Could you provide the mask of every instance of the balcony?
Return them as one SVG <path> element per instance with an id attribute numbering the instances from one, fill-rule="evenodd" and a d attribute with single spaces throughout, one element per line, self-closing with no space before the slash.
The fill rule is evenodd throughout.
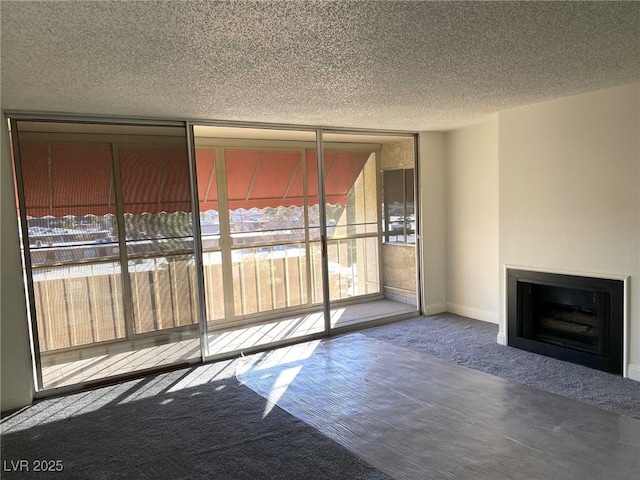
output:
<path id="1" fill-rule="evenodd" d="M 52 352 L 43 356 L 43 382 L 46 388 L 55 388 L 82 383 L 88 386 L 102 384 L 111 377 L 152 370 L 159 365 L 175 364 L 182 365 L 200 360 L 200 344 L 197 328 L 193 327 L 180 333 L 175 333 L 168 336 L 90 346 L 65 352 Z M 311 312 L 245 326 L 215 330 L 208 335 L 209 355 L 213 358 L 222 358 L 280 343 L 310 334 L 323 332 L 324 318 L 321 308 Z M 335 329 L 366 323 L 375 324 L 377 319 L 406 318 L 417 313 L 415 306 L 390 300 L 376 300 L 331 309 L 331 327 Z"/>

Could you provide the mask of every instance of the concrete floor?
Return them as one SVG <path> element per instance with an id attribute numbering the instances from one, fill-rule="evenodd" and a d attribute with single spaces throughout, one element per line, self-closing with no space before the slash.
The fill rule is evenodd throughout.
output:
<path id="1" fill-rule="evenodd" d="M 640 421 L 559 396 L 450 363 L 431 356 L 411 351 L 358 334 L 351 334 L 330 340 L 307 343 L 247 357 L 237 373 L 240 381 L 267 399 L 264 415 L 277 405 L 334 439 L 374 466 L 397 479 L 640 479 Z"/>

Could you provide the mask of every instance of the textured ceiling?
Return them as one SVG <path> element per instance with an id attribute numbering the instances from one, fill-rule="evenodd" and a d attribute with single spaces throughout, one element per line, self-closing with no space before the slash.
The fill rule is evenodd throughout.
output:
<path id="1" fill-rule="evenodd" d="M 315 2 L 142 2 L 138 1 L 16 2 L 1 0 L 1 81 L 2 109 L 177 118 L 233 120 L 408 130 L 444 130 L 486 121 L 500 110 L 640 81 L 640 3 L 636 2 Z"/>

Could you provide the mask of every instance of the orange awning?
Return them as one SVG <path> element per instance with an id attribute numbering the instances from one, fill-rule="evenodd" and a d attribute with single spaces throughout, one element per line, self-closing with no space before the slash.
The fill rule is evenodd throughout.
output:
<path id="1" fill-rule="evenodd" d="M 51 216 L 59 218 L 69 215 L 80 217 L 89 214 L 100 215 L 115 214 L 115 197 L 112 180 L 111 147 L 106 145 L 55 145 L 21 144 L 20 150 L 25 199 L 26 214 L 33 217 Z"/>
<path id="2" fill-rule="evenodd" d="M 304 201 L 302 177 L 302 159 L 299 151 L 271 151 L 228 149 L 225 154 L 228 202 L 230 210 L 290 206 L 302 206 Z M 370 154 L 366 152 L 325 152 L 325 190 L 326 202 L 332 204 L 345 204 L 349 191 L 362 171 Z M 218 206 L 215 172 L 215 152 L 211 150 L 197 150 L 196 155 L 200 211 L 217 210 Z M 318 204 L 316 154 L 315 150 L 306 150 L 305 157 L 309 205 Z"/>
<path id="3" fill-rule="evenodd" d="M 57 145 L 21 144 L 21 158 L 27 215 L 34 217 L 51 216 L 55 217 L 116 214 L 110 145 Z M 303 205 L 302 161 L 306 161 L 307 194 L 310 205 L 318 204 L 316 151 L 309 149 L 303 155 L 298 151 L 272 150 L 226 149 L 225 156 L 228 202 L 229 210 Z M 186 151 L 177 148 L 123 147 L 118 149 L 124 211 L 131 214 L 191 211 L 189 174 Z M 325 201 L 330 204 L 346 204 L 349 191 L 362 171 L 370 152 L 331 152 L 325 152 Z M 196 153 L 196 162 L 200 211 L 218 210 L 218 199 L 215 150 L 199 149 Z"/>
<path id="4" fill-rule="evenodd" d="M 33 217 L 51 216 L 58 218 L 70 215 L 79 217 L 91 214 L 100 216 L 116 213 L 114 184 L 112 180 L 112 150 L 110 145 L 56 145 L 22 144 L 20 149 L 25 197 L 26 214 Z M 169 148 L 128 147 L 118 149 L 124 208 L 125 213 L 140 214 L 145 212 L 149 213 L 191 211 L 190 188 L 187 154 L 183 149 Z"/>

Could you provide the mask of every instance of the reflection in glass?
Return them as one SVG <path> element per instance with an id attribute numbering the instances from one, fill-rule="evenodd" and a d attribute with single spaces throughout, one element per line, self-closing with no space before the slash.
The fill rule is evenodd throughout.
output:
<path id="1" fill-rule="evenodd" d="M 329 283 L 329 297 L 332 301 L 372 294 L 376 294 L 381 292 L 377 245 L 379 228 L 378 219 L 378 151 L 363 148 L 345 149 L 327 144 L 324 155 L 327 239 L 327 248 Z"/>
<path id="2" fill-rule="evenodd" d="M 235 310 L 243 315 L 303 305 L 307 302 L 306 263 L 306 250 L 303 243 L 291 244 L 233 250 L 232 263 Z"/>
<path id="3" fill-rule="evenodd" d="M 194 263 L 191 256 L 171 256 L 169 257 L 154 257 L 129 261 L 129 273 L 131 281 L 134 319 L 134 333 L 145 333 L 178 327 L 197 323 L 197 301 Z"/>
<path id="4" fill-rule="evenodd" d="M 385 170 L 383 178 L 383 238 L 386 243 L 415 243 L 415 214 L 414 191 L 414 169 L 397 169 L 395 170 Z"/>
<path id="5" fill-rule="evenodd" d="M 195 269 L 192 255 L 179 255 L 193 252 L 193 246 L 189 172 L 186 144 L 177 147 L 126 147 L 118 149 L 119 168 L 121 181 L 128 263 L 133 307 L 133 331 L 137 334 L 163 330 L 197 323 Z M 173 143 L 182 144 L 183 138 Z"/>
<path id="6" fill-rule="evenodd" d="M 194 126 L 196 168 L 202 237 L 208 326 L 212 332 L 222 326 L 263 320 L 274 312 L 294 311 L 310 306 L 313 299 L 308 239 L 319 238 L 319 210 L 317 196 L 317 170 L 305 156 L 305 150 L 314 148 L 315 132 L 294 132 L 245 128 Z"/>
<path id="7" fill-rule="evenodd" d="M 219 208 L 216 162 L 216 153 L 214 149 L 197 148 L 195 154 L 201 238 L 203 261 L 204 286 L 205 290 L 205 310 L 208 322 L 224 320 L 226 310 L 223 284 L 224 278 L 222 267 L 222 257 L 220 240 L 221 236 L 221 230 Z"/>
<path id="8" fill-rule="evenodd" d="M 329 263 L 330 295 L 330 300 L 336 300 L 363 295 L 380 293 L 378 254 L 378 244 L 377 237 L 361 237 L 348 239 L 333 240 L 328 243 L 327 250 Z"/>
<path id="9" fill-rule="evenodd" d="M 140 148 L 120 148 L 118 152 L 124 212 L 124 226 L 126 237 L 128 255 L 133 256 L 144 254 L 193 251 L 189 172 L 186 148 L 138 147 Z"/>
<path id="10" fill-rule="evenodd" d="M 111 160 L 111 149 L 104 145 L 63 145 L 31 143 L 25 142 L 20 145 L 27 229 L 33 267 L 104 258 L 117 258 L 117 226 Z"/>
<path id="11" fill-rule="evenodd" d="M 225 304 L 223 284 L 222 255 L 220 251 L 203 251 L 203 267 L 205 291 L 205 297 L 207 317 L 208 321 L 221 320 L 225 318 Z"/>
<path id="12" fill-rule="evenodd" d="M 33 281 L 34 320 L 37 330 L 43 388 L 63 386 L 199 356 L 197 349 L 165 351 L 141 352 L 176 339 L 188 341 L 196 332 L 197 310 L 191 215 L 190 180 L 184 127 L 155 127 L 62 122 L 16 121 L 15 125 L 19 140 L 19 156 L 16 161 L 21 173 L 23 227 L 23 248 L 29 252 L 30 267 L 26 273 Z M 151 341 L 137 337 L 139 333 L 158 335 Z M 178 330 L 175 337 L 162 336 L 162 332 Z"/>
<path id="13" fill-rule="evenodd" d="M 121 275 L 119 263 L 103 262 L 91 264 L 41 268 L 33 270 L 34 295 L 38 313 L 37 320 L 39 335 L 40 351 L 45 352 L 125 337 L 124 315 L 121 302 Z"/>

